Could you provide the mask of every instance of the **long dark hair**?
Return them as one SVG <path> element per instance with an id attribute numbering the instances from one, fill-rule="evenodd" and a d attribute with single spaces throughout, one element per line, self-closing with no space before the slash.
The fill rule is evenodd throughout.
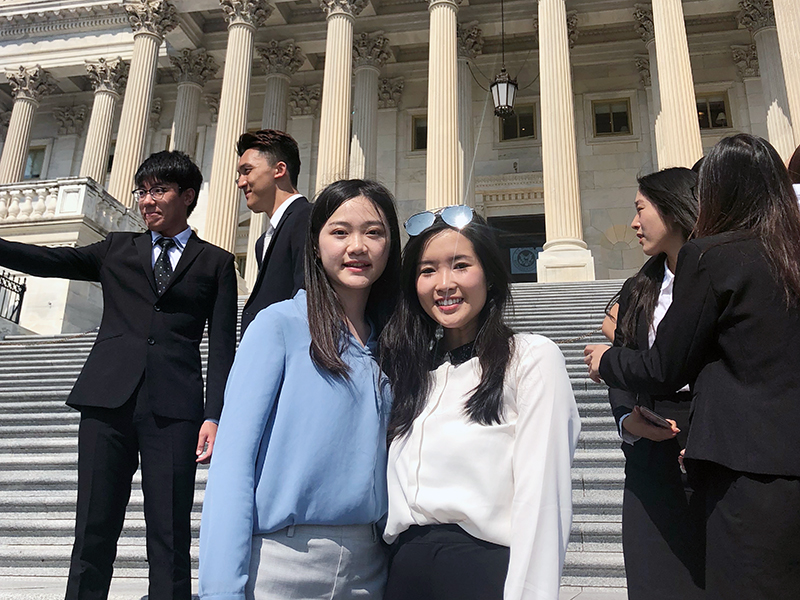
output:
<path id="1" fill-rule="evenodd" d="M 679 231 L 684 240 L 688 239 L 696 223 L 698 211 L 698 204 L 693 192 L 697 182 L 697 175 L 693 170 L 677 167 L 663 170 L 637 179 L 640 193 L 650 201 L 670 231 Z M 638 272 L 632 283 L 629 307 L 619 321 L 618 331 L 621 335 L 620 344 L 631 347 L 636 347 L 636 332 L 638 319 L 642 319 L 649 325 L 652 321 L 664 274 L 666 258 L 662 253 L 659 258 Z"/>
<path id="2" fill-rule="evenodd" d="M 800 184 L 800 146 L 797 147 L 791 158 L 788 165 L 788 169 L 790 178 L 793 184 Z"/>
<path id="3" fill-rule="evenodd" d="M 414 420 L 423 411 L 432 382 L 431 372 L 436 366 L 435 350 L 430 347 L 437 325 L 425 312 L 419 302 L 416 288 L 419 261 L 430 239 L 442 232 L 453 229 L 438 217 L 433 225 L 418 236 L 410 238 L 404 250 L 401 277 L 401 295 L 395 312 L 382 335 L 383 367 L 393 385 L 394 399 L 389 429 L 389 439 L 402 436 L 409 431 Z M 513 350 L 513 332 L 503 321 L 503 310 L 510 297 L 509 276 L 493 233 L 484 220 L 475 214 L 471 223 L 459 231 L 472 244 L 485 276 L 487 287 L 487 300 L 479 315 L 479 330 L 473 346 L 481 367 L 481 379 L 465 406 L 465 413 L 474 422 L 488 425 L 502 420 L 503 379 Z"/>
<path id="4" fill-rule="evenodd" d="M 343 346 L 346 342 L 343 308 L 326 274 L 319 256 L 319 236 L 323 227 L 337 209 L 347 201 L 360 196 L 367 198 L 385 218 L 389 228 L 389 254 L 386 266 L 382 274 L 371 287 L 366 308 L 366 315 L 378 332 L 382 330 L 391 314 L 399 292 L 400 260 L 400 233 L 393 197 L 387 189 L 376 182 L 356 179 L 336 181 L 327 186 L 316 198 L 311 214 L 305 248 L 305 278 L 308 318 L 311 337 L 310 355 L 314 363 L 334 375 L 347 378 L 350 370 L 341 357 Z"/>
<path id="5" fill-rule="evenodd" d="M 739 134 L 721 140 L 709 152 L 700 172 L 699 193 L 700 213 L 696 229 L 696 237 L 704 237 L 726 232 L 739 232 L 743 235 L 759 239 L 763 245 L 767 260 L 776 279 L 783 287 L 787 307 L 797 306 L 800 296 L 800 262 L 797 257 L 800 246 L 800 212 L 788 172 L 776 150 L 764 139 L 747 134 Z"/>

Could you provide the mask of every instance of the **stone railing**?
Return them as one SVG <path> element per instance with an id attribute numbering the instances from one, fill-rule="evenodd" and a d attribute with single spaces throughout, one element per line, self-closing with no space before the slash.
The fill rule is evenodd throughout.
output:
<path id="1" fill-rule="evenodd" d="M 0 225 L 10 225 L 23 223 L 52 221 L 85 217 L 92 221 L 105 232 L 116 231 L 133 231 L 146 229 L 139 213 L 127 208 L 112 197 L 92 179 L 74 177 L 53 180 L 31 181 L 0 185 Z"/>

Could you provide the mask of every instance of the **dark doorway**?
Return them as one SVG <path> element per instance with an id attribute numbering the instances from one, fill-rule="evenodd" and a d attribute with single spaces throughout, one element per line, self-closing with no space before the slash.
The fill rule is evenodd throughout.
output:
<path id="1" fill-rule="evenodd" d="M 500 217 L 490 217 L 487 222 L 496 230 L 504 261 L 510 272 L 514 282 L 537 282 L 536 260 L 546 240 L 545 231 L 545 214 L 536 215 L 519 215 Z"/>

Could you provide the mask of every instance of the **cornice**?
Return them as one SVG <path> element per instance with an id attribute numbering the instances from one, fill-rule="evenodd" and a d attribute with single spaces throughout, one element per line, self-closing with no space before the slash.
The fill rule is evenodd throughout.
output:
<path id="1" fill-rule="evenodd" d="M 92 31 L 113 28 L 127 28 L 129 24 L 128 18 L 121 5 L 107 6 L 91 6 L 36 12 L 0 15 L 0 40 L 11 40 L 42 36 L 73 31 Z"/>

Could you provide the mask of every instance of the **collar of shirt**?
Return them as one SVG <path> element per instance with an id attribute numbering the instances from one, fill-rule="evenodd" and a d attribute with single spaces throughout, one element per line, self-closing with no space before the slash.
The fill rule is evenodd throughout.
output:
<path id="1" fill-rule="evenodd" d="M 800 184 L 793 184 L 793 188 L 798 199 L 798 203 L 800 203 Z"/>
<path id="2" fill-rule="evenodd" d="M 187 227 L 186 229 L 177 235 L 172 238 L 175 242 L 176 246 L 181 253 L 186 245 L 192 233 L 191 227 Z M 150 231 L 152 243 L 154 247 L 158 240 L 165 236 L 159 233 L 154 231 Z"/>
<path id="3" fill-rule="evenodd" d="M 281 219 L 291 203 L 303 195 L 298 193 L 291 196 L 284 201 L 275 211 L 273 215 L 269 218 L 270 226 L 274 230 L 279 224 Z"/>

